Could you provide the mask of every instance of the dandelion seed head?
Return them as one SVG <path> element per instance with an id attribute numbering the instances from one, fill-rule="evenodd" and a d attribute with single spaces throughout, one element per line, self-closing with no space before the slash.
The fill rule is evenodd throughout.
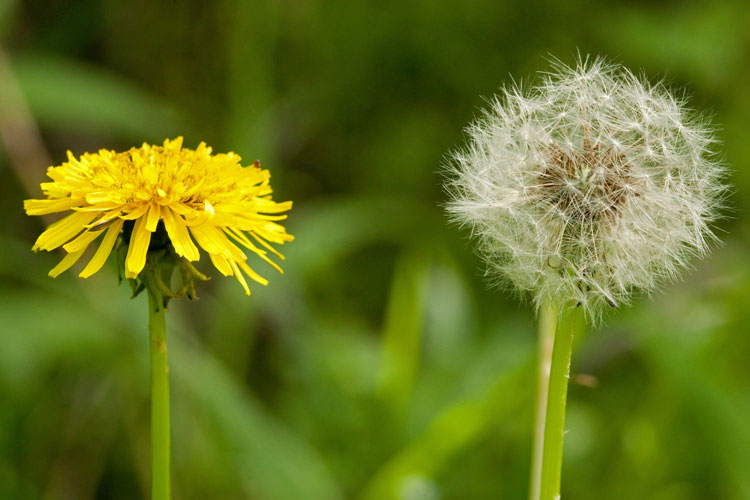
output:
<path id="1" fill-rule="evenodd" d="M 469 228 L 478 241 L 478 249 L 488 265 L 488 273 L 530 294 L 538 307 L 545 299 L 582 306 L 590 319 L 597 321 L 605 309 L 629 302 L 633 290 L 654 291 L 664 282 L 675 279 L 692 257 L 703 257 L 716 238 L 710 227 L 717 218 L 725 191 L 723 165 L 711 148 L 715 141 L 712 128 L 704 119 L 686 109 L 684 99 L 675 99 L 662 84 L 651 84 L 624 68 L 601 59 L 585 59 L 572 68 L 556 62 L 553 72 L 545 74 L 539 84 L 524 92 L 518 87 L 505 88 L 492 102 L 490 109 L 468 128 L 469 144 L 451 158 L 446 185 L 450 198 L 447 209 L 454 221 Z"/>

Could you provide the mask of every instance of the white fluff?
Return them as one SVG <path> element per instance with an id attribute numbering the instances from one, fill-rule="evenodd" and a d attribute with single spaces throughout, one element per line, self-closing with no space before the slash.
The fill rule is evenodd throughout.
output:
<path id="1" fill-rule="evenodd" d="M 521 291 L 530 293 L 537 307 L 547 299 L 569 306 L 581 305 L 590 319 L 597 321 L 606 307 L 627 303 L 633 290 L 653 291 L 663 282 L 673 280 L 693 256 L 704 256 L 715 236 L 709 227 L 716 218 L 726 189 L 722 163 L 711 150 L 715 136 L 706 121 L 688 111 L 683 100 L 672 96 L 661 83 L 652 85 L 622 67 L 600 59 L 579 61 L 575 69 L 556 62 L 553 73 L 545 74 L 540 84 L 527 91 L 515 86 L 505 88 L 482 117 L 468 128 L 469 145 L 452 156 L 446 185 L 451 198 L 447 208 L 453 220 L 470 228 L 488 265 L 488 275 L 503 277 Z"/>

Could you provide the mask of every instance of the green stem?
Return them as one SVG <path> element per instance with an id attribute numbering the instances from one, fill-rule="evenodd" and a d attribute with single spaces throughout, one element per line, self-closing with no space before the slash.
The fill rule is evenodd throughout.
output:
<path id="1" fill-rule="evenodd" d="M 529 493 L 529 500 L 539 500 L 541 488 L 542 464 L 545 426 L 550 371 L 553 348 L 559 312 L 557 304 L 547 300 L 540 309 L 538 341 L 537 372 L 537 394 L 532 442 L 532 454 Z"/>
<path id="2" fill-rule="evenodd" d="M 151 365 L 151 418 L 152 500 L 169 500 L 171 496 L 170 475 L 170 428 L 168 367 L 164 304 L 163 297 L 156 287 L 147 286 L 149 302 L 150 361 Z"/>
<path id="3" fill-rule="evenodd" d="M 542 465 L 540 500 L 558 500 L 560 496 L 561 473 L 562 467 L 564 430 L 567 392 L 573 341 L 576 323 L 572 314 L 560 322 L 560 327 L 555 335 L 550 372 L 547 407 L 545 423 Z"/>

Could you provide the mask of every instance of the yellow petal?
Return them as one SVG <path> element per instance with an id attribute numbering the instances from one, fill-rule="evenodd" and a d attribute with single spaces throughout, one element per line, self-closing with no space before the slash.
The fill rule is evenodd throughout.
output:
<path id="1" fill-rule="evenodd" d="M 183 141 L 183 137 L 182 136 L 178 136 L 178 137 L 172 140 L 166 139 L 164 142 L 164 148 L 167 149 L 176 150 L 180 150 L 182 146 Z"/>
<path id="2" fill-rule="evenodd" d="M 84 200 L 77 198 L 62 198 L 60 199 L 44 199 L 42 200 L 32 199 L 24 201 L 24 208 L 27 214 L 31 216 L 42 215 L 64 211 L 85 204 Z"/>
<path id="3" fill-rule="evenodd" d="M 128 220 L 132 220 L 137 219 L 143 216 L 150 208 L 149 204 L 142 204 L 129 213 L 120 217 L 123 219 Z"/>
<path id="4" fill-rule="evenodd" d="M 124 203 L 114 202 L 106 202 L 104 203 L 98 203 L 94 205 L 79 207 L 74 207 L 74 210 L 81 211 L 90 211 L 99 212 L 104 211 L 111 210 L 115 208 L 121 208 Z"/>
<path id="5" fill-rule="evenodd" d="M 285 220 L 289 217 L 288 216 L 287 214 L 281 215 L 270 215 L 258 213 L 253 215 L 255 218 L 271 221 L 278 221 Z"/>
<path id="6" fill-rule="evenodd" d="M 86 226 L 86 229 L 96 229 L 106 224 L 110 224 L 114 219 L 121 217 L 121 208 L 117 208 L 100 215 L 102 216 Z"/>
<path id="7" fill-rule="evenodd" d="M 281 244 L 285 242 L 294 240 L 294 235 L 288 234 L 283 226 L 271 222 L 267 222 L 260 225 L 256 225 L 251 230 L 261 237 L 271 242 Z"/>
<path id="8" fill-rule="evenodd" d="M 187 226 L 192 227 L 201 225 L 210 220 L 212 216 L 208 211 L 204 210 L 198 211 L 192 208 L 189 212 L 184 213 Z"/>
<path id="9" fill-rule="evenodd" d="M 259 198 L 255 198 L 254 200 L 257 206 L 258 212 L 269 214 L 278 213 L 287 211 L 291 210 L 293 203 L 292 201 L 283 202 L 279 203 Z"/>
<path id="10" fill-rule="evenodd" d="M 118 219 L 110 225 L 100 245 L 92 258 L 80 274 L 79 277 L 86 278 L 92 275 L 101 269 L 109 255 L 121 230 L 124 222 L 122 219 Z"/>
<path id="11" fill-rule="evenodd" d="M 232 269 L 227 259 L 219 255 L 209 253 L 209 257 L 216 268 L 225 276 L 231 276 L 233 273 Z"/>
<path id="12" fill-rule="evenodd" d="M 267 249 L 276 255 L 282 260 L 286 260 L 285 259 L 284 255 L 279 252 L 264 240 L 252 231 L 249 231 L 249 234 L 259 243 Z"/>
<path id="13" fill-rule="evenodd" d="M 151 205 L 147 217 L 145 226 L 148 231 L 153 232 L 156 230 L 160 216 L 160 206 L 156 203 L 151 203 Z"/>
<path id="14" fill-rule="evenodd" d="M 200 256 L 198 249 L 193 242 L 190 236 L 186 226 L 181 216 L 174 214 L 169 208 L 165 208 L 162 215 L 167 233 L 177 254 L 191 261 L 195 261 L 199 260 Z"/>
<path id="15" fill-rule="evenodd" d="M 79 212 L 70 215 L 52 224 L 39 236 L 34 245 L 33 250 L 52 250 L 65 243 L 84 229 L 84 226 L 93 220 L 97 214 L 86 212 Z"/>
<path id="16" fill-rule="evenodd" d="M 244 246 L 250 250 L 254 252 L 262 259 L 268 263 L 273 267 L 283 274 L 283 270 L 274 262 L 267 256 L 267 252 L 261 249 L 256 246 L 243 234 L 235 230 L 236 231 L 231 230 L 227 228 L 224 228 L 227 233 Z"/>
<path id="17" fill-rule="evenodd" d="M 85 250 L 91 242 L 95 240 L 105 229 L 101 229 L 92 231 L 91 230 L 85 231 L 73 240 L 62 246 L 67 252 L 71 253 L 76 252 L 80 250 Z"/>
<path id="18" fill-rule="evenodd" d="M 256 247 L 247 237 L 243 232 L 232 227 L 223 227 L 224 232 L 234 239 L 236 241 L 242 245 L 256 253 L 261 254 L 265 254 L 266 252 Z"/>
<path id="19" fill-rule="evenodd" d="M 186 216 L 194 213 L 194 209 L 188 206 L 183 203 L 174 203 L 169 206 L 173 212 L 180 215 Z"/>
<path id="20" fill-rule="evenodd" d="M 224 233 L 214 226 L 209 224 L 203 224 L 189 228 L 199 245 L 209 253 L 221 255 L 232 260 L 240 261 L 246 259 L 245 254 L 235 245 L 228 239 Z"/>
<path id="21" fill-rule="evenodd" d="M 238 262 L 239 267 L 255 281 L 263 285 L 267 285 L 269 281 L 259 275 L 243 261 L 244 262 Z"/>
<path id="22" fill-rule="evenodd" d="M 112 192 L 108 190 L 106 191 L 99 191 L 91 192 L 87 194 L 85 199 L 89 204 L 110 203 L 112 202 L 111 195 L 112 197 Z"/>
<path id="23" fill-rule="evenodd" d="M 69 268 L 78 261 L 83 254 L 85 249 L 72 253 L 68 253 L 54 268 L 49 271 L 48 275 L 53 278 L 55 278 L 60 274 Z"/>
<path id="24" fill-rule="evenodd" d="M 145 227 L 146 223 L 145 218 L 141 218 L 136 221 L 132 232 L 125 265 L 127 278 L 136 278 L 145 265 L 146 258 L 151 236 L 151 233 Z"/>
<path id="25" fill-rule="evenodd" d="M 250 290 L 242 272 L 238 269 L 237 265 L 234 261 L 230 261 L 231 267 L 235 276 L 244 289 L 246 294 L 246 295 L 250 295 Z"/>

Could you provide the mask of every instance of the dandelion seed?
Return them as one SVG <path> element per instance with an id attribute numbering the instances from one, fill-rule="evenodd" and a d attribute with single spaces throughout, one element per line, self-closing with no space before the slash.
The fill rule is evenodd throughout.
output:
<path id="1" fill-rule="evenodd" d="M 469 146 L 452 157 L 447 185 L 451 198 L 447 208 L 454 221 L 470 228 L 479 241 L 479 250 L 488 265 L 488 272 L 531 294 L 537 307 L 551 298 L 563 304 L 581 304 L 589 318 L 596 322 L 607 307 L 628 303 L 633 290 L 653 291 L 663 282 L 673 279 L 692 256 L 704 256 L 715 237 L 711 229 L 726 189 L 722 181 L 725 170 L 710 148 L 715 141 L 710 125 L 686 109 L 683 102 L 672 97 L 662 84 L 652 85 L 619 66 L 600 60 L 579 63 L 574 69 L 557 63 L 554 73 L 546 74 L 540 84 L 526 92 L 514 87 L 506 88 L 479 120 L 469 128 Z"/>

